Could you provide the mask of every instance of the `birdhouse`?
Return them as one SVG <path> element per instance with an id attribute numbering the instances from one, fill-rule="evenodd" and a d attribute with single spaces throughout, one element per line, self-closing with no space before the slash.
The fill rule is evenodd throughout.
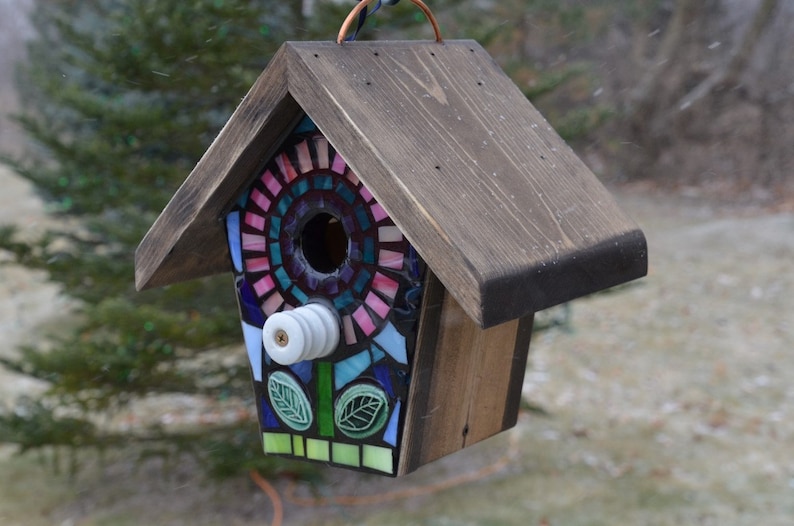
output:
<path id="1" fill-rule="evenodd" d="M 140 290 L 222 272 L 233 272 L 265 453 L 394 476 L 403 474 L 515 425 L 535 312 L 646 274 L 646 244 L 642 232 L 616 205 L 612 197 L 480 45 L 473 41 L 421 42 L 287 42 L 281 47 L 137 249 L 136 284 Z"/>

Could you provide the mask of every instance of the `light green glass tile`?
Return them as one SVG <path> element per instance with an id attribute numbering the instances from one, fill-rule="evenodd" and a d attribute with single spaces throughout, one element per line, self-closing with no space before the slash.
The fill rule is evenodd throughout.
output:
<path id="1" fill-rule="evenodd" d="M 359 451 L 359 447 L 355 445 L 339 443 L 332 443 L 333 462 L 335 463 L 355 467 L 360 467 Z"/>
<path id="2" fill-rule="evenodd" d="M 394 472 L 393 455 L 391 449 L 377 446 L 365 445 L 363 447 L 363 456 L 362 460 L 363 466 L 386 473 L 393 474 Z"/>
<path id="3" fill-rule="evenodd" d="M 305 451 L 303 437 L 299 435 L 293 435 L 292 439 L 293 445 L 293 455 L 301 457 L 305 456 Z"/>
<path id="4" fill-rule="evenodd" d="M 306 439 L 306 457 L 310 459 L 322 461 L 330 461 L 330 450 L 328 441 L 315 439 Z"/>
<path id="5" fill-rule="evenodd" d="M 292 454 L 292 442 L 290 434 L 282 433 L 263 433 L 264 452 L 272 454 Z"/>

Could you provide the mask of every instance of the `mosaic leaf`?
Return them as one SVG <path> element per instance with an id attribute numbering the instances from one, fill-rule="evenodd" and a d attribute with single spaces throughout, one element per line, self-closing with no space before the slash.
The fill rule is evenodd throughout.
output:
<path id="1" fill-rule="evenodd" d="M 313 419 L 310 401 L 298 381 L 289 374 L 283 371 L 275 371 L 268 377 L 268 391 L 272 408 L 286 425 L 297 431 L 305 431 L 311 426 Z"/>
<path id="2" fill-rule="evenodd" d="M 388 417 L 388 399 L 386 393 L 381 389 L 370 384 L 355 384 L 343 392 L 336 404 L 335 422 L 340 431 L 350 438 L 359 439 L 368 437 L 379 431 L 385 424 Z"/>

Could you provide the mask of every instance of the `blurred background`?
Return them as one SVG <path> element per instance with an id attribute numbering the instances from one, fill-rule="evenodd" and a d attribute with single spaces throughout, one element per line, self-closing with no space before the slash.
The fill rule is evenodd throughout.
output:
<path id="1" fill-rule="evenodd" d="M 131 261 L 135 246 L 284 40 L 332 40 L 355 1 L 300 1 L 0 0 L 0 452 L 0 523 L 10 525 L 243 524 L 583 524 L 789 524 L 794 516 L 794 356 L 794 125 L 794 3 L 790 0 L 490 0 L 429 1 L 446 39 L 476 38 L 647 232 L 650 254 L 650 275 L 641 281 L 538 314 L 524 387 L 525 401 L 517 428 L 396 481 L 262 456 L 247 366 L 229 275 L 136 294 Z M 423 14 L 406 0 L 370 16 L 358 39 L 431 39 Z"/>

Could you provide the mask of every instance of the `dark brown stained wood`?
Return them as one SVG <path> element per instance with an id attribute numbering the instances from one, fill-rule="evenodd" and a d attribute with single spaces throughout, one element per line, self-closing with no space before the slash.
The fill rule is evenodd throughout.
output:
<path id="1" fill-rule="evenodd" d="M 231 266 L 222 215 L 255 175 L 255 170 L 264 162 L 304 114 L 287 92 L 286 63 L 281 49 L 274 57 L 190 175 L 171 200 L 136 250 L 135 261 L 136 287 L 140 290 L 231 270 Z"/>
<path id="2" fill-rule="evenodd" d="M 431 276 L 428 280 L 411 380 L 398 474 L 403 475 L 431 461 L 471 445 L 513 426 L 516 422 L 531 333 L 532 315 L 484 330 L 479 328 L 435 277 Z"/>
<path id="3" fill-rule="evenodd" d="M 646 274 L 646 244 L 641 230 L 619 210 L 611 196 L 484 50 L 474 41 L 449 41 L 444 43 L 424 42 L 288 43 L 289 91 L 374 194 L 465 311 L 485 328 Z"/>

